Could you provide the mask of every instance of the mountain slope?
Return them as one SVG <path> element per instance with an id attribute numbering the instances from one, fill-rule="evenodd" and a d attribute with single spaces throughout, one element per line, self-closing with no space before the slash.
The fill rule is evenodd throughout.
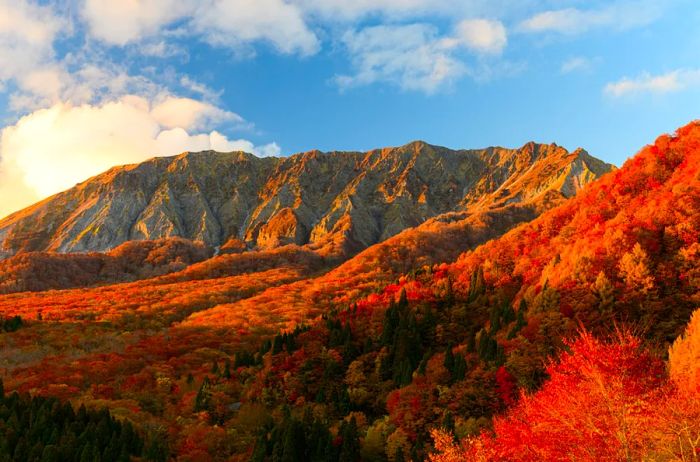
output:
<path id="1" fill-rule="evenodd" d="M 85 287 L 97 284 L 115 283 L 156 277 L 165 274 L 179 271 L 195 263 L 209 259 L 212 255 L 213 249 L 205 247 L 201 242 L 194 242 L 179 238 L 172 238 L 153 241 L 134 241 L 128 242 L 106 253 L 66 254 L 39 252 L 22 253 L 0 261 L 0 294 L 28 291 L 40 291 L 76 287 Z"/>
<path id="2" fill-rule="evenodd" d="M 418 142 L 397 148 L 386 148 L 366 152 L 309 152 L 285 158 L 260 158 L 240 152 L 224 153 L 213 152 L 189 153 L 167 158 L 155 158 L 141 164 L 115 168 L 0 221 L 0 257 L 30 251 L 82 252 L 109 250 L 127 241 L 179 237 L 202 241 L 209 246 L 220 246 L 231 239 L 242 240 L 250 248 L 272 248 L 287 244 L 308 245 L 326 255 L 349 255 L 442 213 L 480 209 L 529 200 L 548 191 L 556 191 L 569 198 L 584 185 L 613 168 L 580 150 L 570 153 L 558 146 L 529 143 L 519 149 L 493 148 L 455 151 Z"/>
<path id="3" fill-rule="evenodd" d="M 472 275 L 481 268 L 484 283 L 522 298 L 532 298 L 545 289 L 558 292 L 558 306 L 563 316 L 587 321 L 603 315 L 589 309 L 601 303 L 601 285 L 614 294 L 617 311 L 611 314 L 622 320 L 636 320 L 660 338 L 669 340 L 675 337 L 693 309 L 700 305 L 700 276 L 697 269 L 700 264 L 700 122 L 693 122 L 671 135 L 662 136 L 625 163 L 620 169 L 592 184 L 571 200 L 473 251 L 464 253 L 452 267 L 456 289 L 468 290 L 473 284 Z"/>
<path id="4" fill-rule="evenodd" d="M 7 389 L 50 395 L 110 408 L 114 414 L 131 420 L 144 429 L 162 428 L 173 458 L 210 460 L 273 460 L 293 434 L 298 446 L 323 451 L 351 447 L 360 448 L 362 460 L 421 459 L 430 452 L 429 429 L 448 428 L 449 441 L 490 428 L 491 418 L 515 405 L 520 391 L 535 392 L 546 379 L 544 364 L 582 324 L 596 334 L 631 324 L 656 351 L 680 332 L 691 311 L 700 305 L 700 125 L 692 124 L 644 149 L 621 169 L 590 184 L 569 200 L 553 185 L 520 202 L 508 200 L 516 185 L 493 189 L 484 203 L 439 215 L 363 251 L 326 274 L 309 276 L 327 269 L 313 250 L 295 247 L 218 256 L 156 279 L 98 288 L 0 296 L 0 316 L 22 316 L 27 324 L 0 336 L 0 361 Z M 518 178 L 540 177 L 535 167 L 525 170 Z M 308 454 L 293 460 L 313 460 Z M 315 444 L 328 440 L 328 448 Z"/>
<path id="5" fill-rule="evenodd" d="M 292 413 L 303 427 L 305 416 L 323 403 L 325 413 L 338 427 L 354 419 L 360 429 L 364 461 L 392 456 L 421 460 L 431 452 L 427 431 L 443 427 L 447 453 L 432 460 L 540 461 L 545 460 L 676 460 L 698 448 L 700 393 L 691 383 L 698 354 L 688 346 L 683 354 L 683 388 L 692 393 L 677 397 L 664 384 L 664 365 L 659 359 L 700 304 L 700 123 L 692 123 L 646 147 L 617 171 L 589 185 L 579 195 L 463 255 L 454 263 L 412 272 L 356 303 L 337 303 L 312 325 L 277 336 L 263 364 L 246 366 L 239 374 L 257 379 L 246 384 L 247 396 L 266 401 L 274 395 L 277 413 L 294 403 Z M 254 447 L 270 459 L 291 419 L 278 419 L 274 427 Z M 233 315 L 247 300 L 226 312 L 220 306 L 193 314 L 183 326 L 205 324 L 212 328 L 217 315 Z M 282 286 L 277 297 L 268 296 L 268 310 L 287 304 Z M 546 367 L 555 355 L 563 353 L 565 368 Z M 449 448 L 456 436 L 463 437 L 468 448 Z M 606 340 L 600 341 L 580 332 L 582 327 Z M 504 418 L 494 417 L 511 407 L 516 411 Z M 583 339 L 576 344 L 565 341 L 578 335 Z M 372 265 L 363 270 L 372 275 Z"/>

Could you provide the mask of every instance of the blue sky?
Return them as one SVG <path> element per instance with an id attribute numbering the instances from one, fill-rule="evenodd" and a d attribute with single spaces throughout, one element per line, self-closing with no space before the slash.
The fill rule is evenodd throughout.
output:
<path id="1" fill-rule="evenodd" d="M 582 146 L 594 155 L 618 165 L 649 141 L 698 117 L 700 95 L 700 7 L 695 0 L 621 0 L 599 1 L 553 0 L 165 0 L 0 0 L 0 189 L 0 216 L 72 185 L 111 166 L 142 161 L 154 155 L 170 155 L 190 149 L 245 150 L 261 155 L 285 155 L 312 149 L 366 150 L 420 139 L 447 147 L 519 146 L 528 141 L 555 142 L 570 149 Z"/>

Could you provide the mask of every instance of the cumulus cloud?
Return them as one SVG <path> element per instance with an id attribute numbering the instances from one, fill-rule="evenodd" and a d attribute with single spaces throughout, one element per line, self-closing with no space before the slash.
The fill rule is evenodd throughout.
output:
<path id="1" fill-rule="evenodd" d="M 608 27 L 618 29 L 625 29 L 647 25 L 657 19 L 661 12 L 661 8 L 659 4 L 650 0 L 634 1 L 612 2 L 601 8 L 584 10 L 576 8 L 568 8 L 541 12 L 530 17 L 520 23 L 518 27 L 519 31 L 527 33 L 543 33 L 548 32 L 572 35 L 583 33 L 596 28 Z"/>
<path id="2" fill-rule="evenodd" d="M 679 91 L 692 87 L 700 86 L 700 69 L 679 69 L 664 74 L 656 75 L 652 75 L 648 73 L 644 73 L 635 78 L 630 78 L 626 77 L 616 82 L 612 82 L 607 84 L 604 89 L 604 93 L 613 97 L 621 97 L 645 93 L 656 94 L 661 94 Z"/>
<path id="3" fill-rule="evenodd" d="M 141 97 L 130 95 L 118 100 L 97 105 L 85 104 L 76 106 L 65 103 L 58 103 L 49 108 L 39 110 L 21 118 L 17 123 L 3 129 L 0 140 L 0 211 L 2 216 L 47 196 L 68 188 L 115 165 L 140 162 L 154 156 L 171 155 L 190 150 L 198 151 L 212 149 L 226 151 L 242 149 L 259 155 L 280 155 L 279 147 L 275 144 L 257 147 L 247 140 L 231 140 L 217 131 L 199 133 L 193 130 L 198 126 L 198 117 L 208 110 L 183 98 L 178 101 L 170 99 L 155 105 Z M 171 113 L 164 119 L 162 110 L 166 106 Z M 173 127 L 176 121 L 184 126 Z"/>
<path id="4" fill-rule="evenodd" d="M 343 37 L 343 42 L 350 54 L 355 74 L 336 76 L 336 83 L 342 88 L 364 85 L 380 81 L 393 83 L 406 90 L 416 90 L 432 93 L 470 72 L 460 56 L 460 51 L 469 50 L 477 54 L 499 54 L 507 43 L 506 31 L 501 22 L 481 19 L 473 19 L 460 22 L 452 35 L 440 35 L 436 27 L 426 24 L 416 24 L 389 26 L 371 26 L 358 31 L 349 31 Z"/>

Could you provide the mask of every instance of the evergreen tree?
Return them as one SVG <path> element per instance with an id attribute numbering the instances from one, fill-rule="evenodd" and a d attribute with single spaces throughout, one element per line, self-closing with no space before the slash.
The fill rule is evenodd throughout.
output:
<path id="1" fill-rule="evenodd" d="M 466 349 L 467 352 L 472 353 L 476 352 L 476 341 L 474 332 L 470 332 L 467 336 L 467 340 Z"/>
<path id="2" fill-rule="evenodd" d="M 281 462 L 303 462 L 307 460 L 306 453 L 306 443 L 304 429 L 301 423 L 294 419 L 292 419 L 288 422 L 284 437 L 283 448 Z"/>
<path id="3" fill-rule="evenodd" d="M 402 288 L 400 293 L 399 300 L 397 307 L 400 311 L 407 309 L 409 305 L 408 304 L 407 296 L 405 288 Z"/>
<path id="4" fill-rule="evenodd" d="M 511 303 L 505 302 L 502 307 L 502 311 L 501 315 L 504 327 L 508 325 L 516 319 L 516 314 Z"/>
<path id="5" fill-rule="evenodd" d="M 257 440 L 252 453 L 250 460 L 252 462 L 264 462 L 267 457 L 269 452 L 269 448 L 267 434 L 266 430 L 262 429 L 260 433 Z"/>
<path id="6" fill-rule="evenodd" d="M 264 342 L 259 351 L 260 355 L 263 356 L 272 349 L 272 344 L 269 339 Z"/>
<path id="7" fill-rule="evenodd" d="M 455 431 L 455 421 L 453 416 L 451 412 L 448 410 L 445 414 L 445 415 L 442 421 L 442 428 L 443 428 L 450 433 L 454 435 Z"/>
<path id="8" fill-rule="evenodd" d="M 454 363 L 452 374 L 452 381 L 460 381 L 464 379 L 466 374 L 467 368 L 467 364 L 465 358 L 462 354 L 458 354 L 460 355 L 455 356 Z"/>
<path id="9" fill-rule="evenodd" d="M 282 336 L 278 334 L 274 338 L 274 340 L 272 346 L 272 354 L 274 355 L 280 353 L 283 349 L 283 340 Z"/>
<path id="10" fill-rule="evenodd" d="M 399 315 L 397 307 L 392 301 L 386 311 L 382 329 L 381 342 L 382 345 L 387 346 L 393 342 L 396 329 L 398 328 L 399 322 Z"/>
<path id="11" fill-rule="evenodd" d="M 61 458 L 60 459 L 60 454 L 57 447 L 52 445 L 45 446 L 41 456 L 41 462 L 60 462 Z"/>
<path id="12" fill-rule="evenodd" d="M 288 353 L 290 353 L 290 354 L 296 350 L 296 345 L 294 335 L 290 334 L 286 334 L 285 337 L 285 347 Z"/>
<path id="13" fill-rule="evenodd" d="M 199 390 L 196 396 L 195 401 L 194 412 L 199 412 L 207 409 L 209 403 L 210 393 L 210 381 L 207 375 L 203 380 Z"/>
<path id="14" fill-rule="evenodd" d="M 516 321 L 514 325 L 508 334 L 507 339 L 513 339 L 522 328 L 527 324 L 525 320 L 524 316 L 527 306 L 525 300 L 521 299 L 520 303 L 519 308 L 516 314 Z"/>
<path id="15" fill-rule="evenodd" d="M 501 328 L 501 310 L 499 306 L 492 306 L 490 314 L 490 331 L 491 335 L 495 335 Z"/>
<path id="16" fill-rule="evenodd" d="M 453 372 L 455 364 L 455 360 L 454 355 L 452 350 L 452 346 L 451 344 L 446 348 L 443 364 L 446 369 L 451 373 Z"/>
<path id="17" fill-rule="evenodd" d="M 455 297 L 452 278 L 448 275 L 447 281 L 447 285 L 445 299 L 445 305 L 448 307 L 453 306 L 455 302 Z"/>
<path id="18" fill-rule="evenodd" d="M 15 332 L 23 326 L 23 321 L 21 316 L 15 316 L 9 319 L 5 319 L 2 325 L 3 330 L 7 332 Z"/>
<path id="19" fill-rule="evenodd" d="M 357 462 L 360 457 L 360 448 L 357 425 L 354 415 L 349 422 L 345 422 L 341 425 L 340 434 L 342 441 L 339 457 L 339 462 Z"/>
<path id="20" fill-rule="evenodd" d="M 146 460 L 154 462 L 166 462 L 169 457 L 169 451 L 167 442 L 165 436 L 159 432 L 154 431 L 149 436 L 144 455 Z"/>
<path id="21" fill-rule="evenodd" d="M 92 443 L 88 443 L 88 444 L 84 446 L 81 452 L 79 462 L 97 462 L 95 459 L 95 447 Z"/>
<path id="22" fill-rule="evenodd" d="M 483 274 L 483 270 L 481 266 L 472 274 L 472 276 L 468 296 L 468 301 L 472 302 L 485 293 L 485 283 Z"/>

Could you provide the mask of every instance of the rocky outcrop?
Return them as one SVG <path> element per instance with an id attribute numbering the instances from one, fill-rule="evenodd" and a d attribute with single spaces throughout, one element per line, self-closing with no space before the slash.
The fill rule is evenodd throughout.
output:
<path id="1" fill-rule="evenodd" d="M 528 201 L 552 190 L 568 198 L 589 182 L 614 168 L 592 157 L 581 149 L 571 153 L 558 146 L 529 143 L 519 149 L 491 148 L 476 150 L 452 150 L 418 141 L 401 147 L 380 149 L 365 152 L 307 152 L 284 158 L 260 158 L 241 152 L 224 153 L 208 151 L 152 159 L 141 164 L 114 168 L 0 221 L 0 252 L 6 256 L 28 251 L 82 252 L 109 250 L 127 241 L 179 237 L 202 241 L 215 248 L 233 239 L 243 242 L 249 248 L 270 248 L 288 244 L 307 245 L 326 254 L 353 253 L 443 213 L 489 209 L 517 202 Z"/>

